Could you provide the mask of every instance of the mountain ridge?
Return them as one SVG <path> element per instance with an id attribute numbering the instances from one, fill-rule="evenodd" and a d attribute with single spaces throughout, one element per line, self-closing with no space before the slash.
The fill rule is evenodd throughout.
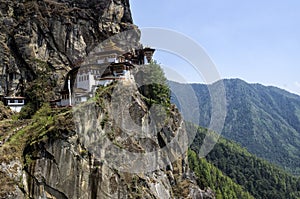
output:
<path id="1" fill-rule="evenodd" d="M 298 174 L 300 167 L 300 96 L 288 92 L 282 89 L 271 86 L 266 86 L 259 84 L 249 84 L 242 80 L 238 79 L 224 79 L 223 82 L 226 92 L 227 110 L 227 114 L 222 134 L 226 138 L 235 141 L 248 149 L 252 153 L 280 166 L 293 173 Z M 199 103 L 200 111 L 201 112 L 199 126 L 208 127 L 211 114 L 211 103 L 209 89 L 218 85 L 218 82 L 210 85 L 198 84 L 179 84 L 174 82 L 170 82 L 171 89 L 184 89 L 184 86 L 191 86 L 194 91 Z M 173 94 L 173 99 L 177 98 Z M 178 101 L 174 100 L 179 106 Z"/>
<path id="2" fill-rule="evenodd" d="M 197 128 L 197 134 L 189 150 L 194 154 L 189 153 L 189 159 L 191 167 L 198 177 L 197 181 L 200 187 L 208 184 L 216 193 L 216 197 L 225 198 L 247 198 L 247 196 L 236 196 L 241 193 L 238 191 L 232 193 L 228 193 L 227 189 L 230 182 L 222 186 L 221 185 L 226 179 L 218 183 L 221 177 L 214 177 L 214 172 L 207 172 L 207 167 L 206 163 L 212 164 L 215 167 L 222 172 L 222 174 L 228 177 L 235 183 L 239 185 L 257 199 L 264 198 L 274 198 L 279 199 L 283 198 L 296 199 L 300 198 L 300 178 L 293 176 L 277 166 L 250 153 L 244 148 L 232 141 L 220 137 L 212 151 L 204 158 L 200 158 L 195 155 L 200 153 L 201 147 L 204 143 L 204 139 L 210 131 L 201 127 L 197 127 L 189 123 L 187 125 L 187 129 L 193 128 Z M 214 178 L 218 179 L 216 183 L 212 182 L 213 177 Z M 213 166 L 210 170 L 214 170 Z"/>

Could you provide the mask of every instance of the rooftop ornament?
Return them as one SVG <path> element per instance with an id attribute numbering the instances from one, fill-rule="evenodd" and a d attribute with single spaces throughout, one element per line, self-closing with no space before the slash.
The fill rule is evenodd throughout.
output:
<path id="1" fill-rule="evenodd" d="M 147 48 L 144 48 L 144 54 L 146 58 L 148 63 L 150 63 L 152 60 L 153 55 L 155 51 L 156 50 L 149 47 L 145 47 Z"/>

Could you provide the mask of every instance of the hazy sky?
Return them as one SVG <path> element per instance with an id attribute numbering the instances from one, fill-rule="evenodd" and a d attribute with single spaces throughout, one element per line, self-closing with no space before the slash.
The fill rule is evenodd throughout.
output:
<path id="1" fill-rule="evenodd" d="M 141 0 L 130 0 L 132 13 L 135 24 L 141 28 L 150 27 L 157 27 L 171 29 L 179 32 L 196 41 L 199 45 L 203 47 L 215 64 L 222 78 L 240 78 L 251 83 L 261 83 L 265 85 L 273 85 L 300 94 L 300 0 L 273 1 L 267 0 L 253 0 L 249 1 L 231 0 L 189 0 L 185 1 L 179 0 L 153 0 L 149 1 Z M 192 71 L 186 70 L 188 64 L 182 59 L 169 54 L 170 53 L 157 52 L 155 58 L 162 64 L 170 67 L 174 67 L 177 72 L 181 72 L 188 75 L 191 82 L 202 82 Z"/>

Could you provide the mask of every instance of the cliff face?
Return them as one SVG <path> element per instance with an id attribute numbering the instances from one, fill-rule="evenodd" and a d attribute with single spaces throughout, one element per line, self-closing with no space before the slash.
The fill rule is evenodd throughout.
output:
<path id="1" fill-rule="evenodd" d="M 187 138 L 182 119 L 176 108 L 172 106 L 165 109 L 158 107 L 151 109 L 137 88 L 135 79 L 100 88 L 94 100 L 73 108 L 51 109 L 45 105 L 29 120 L 10 120 L 0 122 L 0 185 L 0 198 L 51 198 L 55 199 L 92 198 L 213 198 L 213 193 L 203 191 L 198 188 L 189 169 L 185 154 Z M 0 64 L 1 88 L 5 95 L 20 94 L 19 85 L 23 83 L 27 93 L 41 92 L 39 96 L 44 102 L 50 99 L 59 91 L 68 72 L 87 59 L 97 45 L 112 36 L 127 30 L 133 30 L 139 37 L 139 31 L 132 23 L 128 0 L 58 0 L 8 1 L 0 0 Z M 135 40 L 136 44 L 129 44 L 137 47 L 139 41 Z"/>
<path id="2" fill-rule="evenodd" d="M 184 127 L 182 118 L 175 106 L 165 107 L 158 105 L 149 107 L 136 85 L 134 80 L 126 80 L 98 89 L 95 99 L 72 108 L 52 109 L 48 106 L 42 107 L 31 120 L 25 120 L 21 122 L 13 121 L 0 124 L 1 129 L 6 129 L 0 148 L 1 157 L 0 172 L 0 198 L 51 198 L 55 199 L 78 198 L 104 199 L 119 198 L 190 198 L 194 199 L 209 198 L 214 198 L 214 194 L 209 190 L 200 190 L 195 181 L 194 174 L 190 172 L 186 154 L 187 141 L 188 137 Z"/>
<path id="3" fill-rule="evenodd" d="M 29 86 L 31 82 L 39 77 L 41 73 L 47 72 L 47 78 L 58 83 L 52 86 L 54 90 L 58 90 L 66 73 L 72 68 L 79 64 L 89 53 L 92 49 L 102 41 L 113 35 L 126 30 L 135 29 L 137 28 L 132 24 L 132 20 L 129 5 L 129 0 L 80 0 L 76 1 L 72 0 L 42 0 L 26 1 L 22 0 L 12 1 L 0 0 L 0 26 L 1 30 L 0 37 L 0 91 L 6 95 L 21 94 L 20 90 L 15 90 L 21 78 L 25 83 L 25 88 Z"/>
<path id="4" fill-rule="evenodd" d="M 54 118 L 58 127 L 48 126 L 49 131 L 27 145 L 24 153 L 25 159 L 25 173 L 23 177 L 23 190 L 30 198 L 108 198 L 196 198 L 213 197 L 198 188 L 189 170 L 184 150 L 187 137 L 183 126 L 183 122 L 180 115 L 176 109 L 172 107 L 169 114 L 164 116 L 163 122 L 157 123 L 155 129 L 150 120 L 156 118 L 147 107 L 136 87 L 134 82 L 121 82 L 99 90 L 97 99 L 81 105 L 68 112 Z M 128 121 L 128 113 L 132 120 Z M 122 102 L 122 107 L 116 106 Z M 126 102 L 129 96 L 130 102 Z"/>

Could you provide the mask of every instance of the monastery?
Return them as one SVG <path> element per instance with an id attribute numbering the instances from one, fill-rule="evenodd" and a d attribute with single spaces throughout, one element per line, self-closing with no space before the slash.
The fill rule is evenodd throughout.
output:
<path id="1" fill-rule="evenodd" d="M 93 58 L 92 63 L 82 65 L 79 67 L 73 69 L 67 76 L 64 88 L 61 92 L 61 99 L 51 101 L 51 106 L 72 106 L 86 101 L 90 98 L 94 96 L 96 89 L 100 86 L 106 86 L 115 81 L 130 81 L 134 79 L 131 73 L 131 70 L 139 66 L 151 62 L 155 49 L 150 48 L 148 47 L 140 49 L 135 49 L 130 52 L 125 53 L 111 42 L 100 51 L 93 54 Z"/>

